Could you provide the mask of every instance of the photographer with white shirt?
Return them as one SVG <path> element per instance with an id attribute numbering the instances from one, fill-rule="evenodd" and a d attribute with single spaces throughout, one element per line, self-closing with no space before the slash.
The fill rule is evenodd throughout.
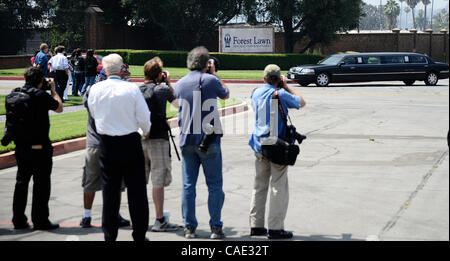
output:
<path id="1" fill-rule="evenodd" d="M 141 143 L 141 137 L 137 130 L 141 129 L 148 136 L 151 126 L 149 109 L 140 90 L 135 84 L 124 81 L 120 78 L 125 68 L 122 58 L 117 54 L 112 54 L 103 58 L 103 67 L 109 79 L 93 85 L 88 100 L 88 104 L 98 132 L 101 138 L 100 149 L 100 166 L 102 171 L 103 193 L 103 210 L 102 225 L 106 241 L 116 241 L 119 225 L 118 213 L 120 206 L 120 192 L 122 179 L 124 179 L 127 189 L 130 214 L 133 225 L 133 237 L 135 241 L 146 241 L 145 235 L 148 229 L 149 217 L 149 212 L 143 149 Z"/>

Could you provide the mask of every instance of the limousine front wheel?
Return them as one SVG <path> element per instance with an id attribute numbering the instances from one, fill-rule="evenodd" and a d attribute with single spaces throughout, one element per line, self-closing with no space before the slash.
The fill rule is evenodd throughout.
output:
<path id="1" fill-rule="evenodd" d="M 434 86 L 438 83 L 438 79 L 439 79 L 437 74 L 433 72 L 431 72 L 427 74 L 425 81 L 426 85 L 430 86 Z"/>
<path id="2" fill-rule="evenodd" d="M 330 78 L 328 74 L 324 73 L 319 73 L 321 74 L 317 75 L 316 80 L 316 84 L 320 87 L 324 87 L 328 86 L 330 82 Z"/>

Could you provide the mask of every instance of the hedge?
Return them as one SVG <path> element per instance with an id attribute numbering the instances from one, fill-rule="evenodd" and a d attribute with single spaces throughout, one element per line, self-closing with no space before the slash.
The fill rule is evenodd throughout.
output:
<path id="1" fill-rule="evenodd" d="M 293 66 L 307 64 L 315 64 L 320 60 L 324 59 L 325 56 L 320 55 L 302 54 L 242 54 L 216 53 L 212 52 L 211 55 L 217 57 L 220 62 L 221 70 L 263 70 L 267 64 L 276 64 L 280 66 L 282 70 L 288 70 Z M 95 53 L 99 55 L 105 56 L 112 53 L 117 53 L 124 58 L 124 62 L 130 65 L 144 65 L 146 61 L 158 55 L 163 61 L 165 67 L 186 67 L 186 61 L 188 52 L 184 51 L 170 51 L 117 49 L 115 50 L 96 50 Z"/>

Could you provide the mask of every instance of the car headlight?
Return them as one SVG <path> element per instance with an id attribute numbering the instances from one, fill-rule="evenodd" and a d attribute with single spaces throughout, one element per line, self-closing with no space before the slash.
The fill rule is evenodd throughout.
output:
<path id="1" fill-rule="evenodd" d="M 307 68 L 301 70 L 301 74 L 315 74 L 315 70 L 313 69 L 305 69 Z"/>

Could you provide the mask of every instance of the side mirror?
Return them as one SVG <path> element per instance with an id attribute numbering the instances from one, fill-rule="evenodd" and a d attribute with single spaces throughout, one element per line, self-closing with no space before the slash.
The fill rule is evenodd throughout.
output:
<path id="1" fill-rule="evenodd" d="M 341 67 L 346 64 L 345 63 L 345 62 L 340 62 L 339 61 L 338 66 Z"/>

